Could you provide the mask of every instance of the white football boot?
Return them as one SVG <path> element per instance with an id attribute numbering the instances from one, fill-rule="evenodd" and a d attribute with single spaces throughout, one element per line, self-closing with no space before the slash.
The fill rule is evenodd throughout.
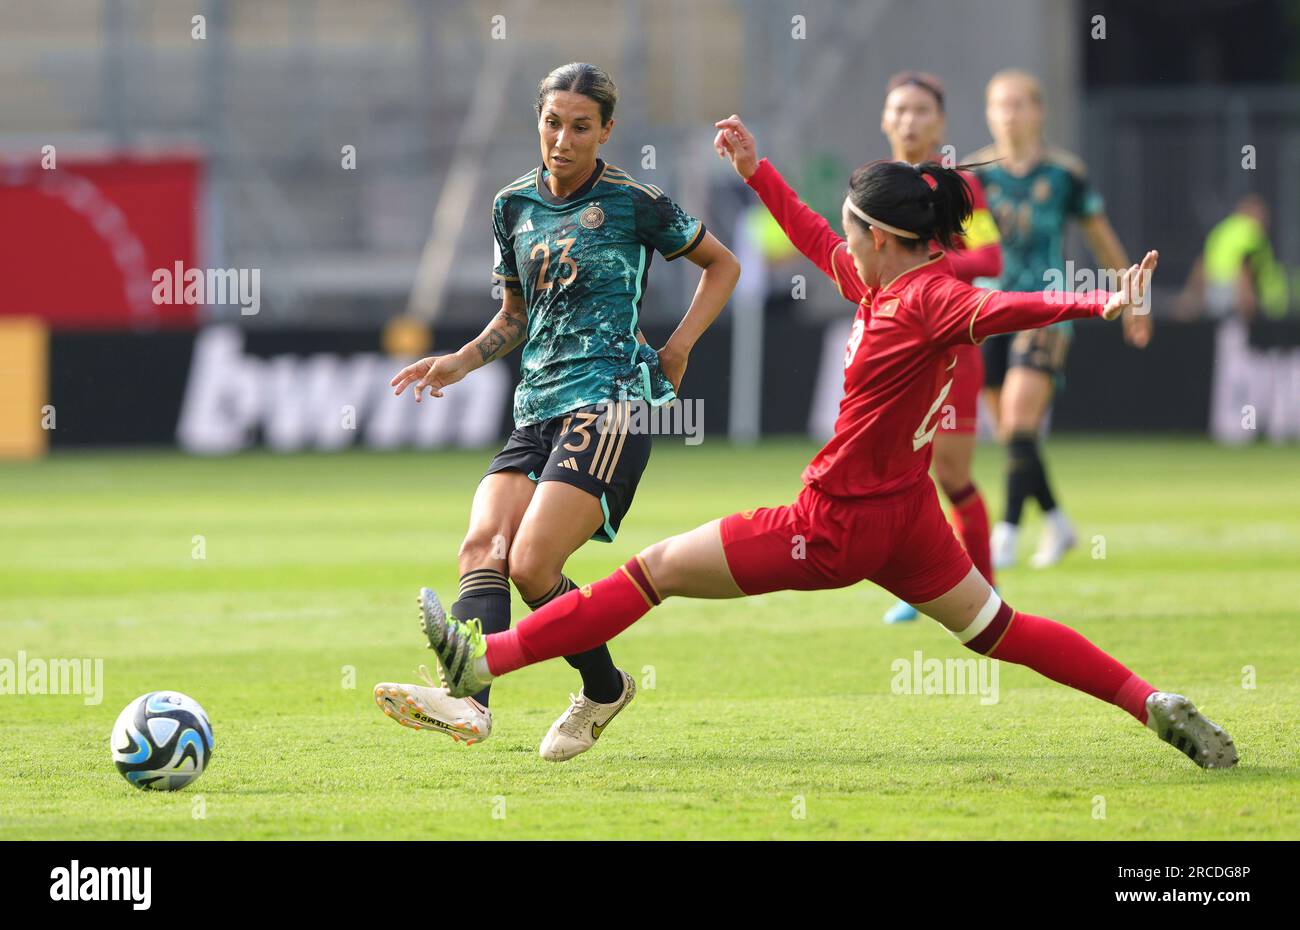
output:
<path id="1" fill-rule="evenodd" d="M 540 744 L 539 753 L 544 760 L 559 762 L 565 761 L 590 749 L 609 723 L 635 696 L 636 688 L 632 677 L 620 669 L 619 672 L 624 681 L 624 690 L 619 699 L 612 703 L 600 703 L 589 699 L 582 693 L 576 696 L 570 695 L 571 705 L 553 724 Z"/>
<path id="2" fill-rule="evenodd" d="M 990 540 L 991 558 L 994 569 L 1000 570 L 1015 566 L 1018 537 L 1018 527 L 1005 521 L 1000 521 L 994 525 Z"/>
<path id="3" fill-rule="evenodd" d="M 1200 713 L 1188 698 L 1178 694 L 1157 691 L 1149 695 L 1145 702 L 1148 715 L 1147 725 L 1164 741 L 1168 742 L 1202 768 L 1227 768 L 1237 764 L 1238 756 L 1232 739 L 1227 732 Z"/>
<path id="4" fill-rule="evenodd" d="M 1043 526 L 1037 548 L 1031 559 L 1031 565 L 1038 569 L 1049 567 L 1060 562 L 1067 552 L 1077 546 L 1077 538 L 1074 528 L 1061 510 L 1057 508 L 1044 515 Z"/>
<path id="5" fill-rule="evenodd" d="M 445 733 L 458 742 L 463 740 L 469 745 L 486 740 L 490 734 L 492 725 L 491 711 L 472 698 L 452 698 L 445 686 L 436 686 L 427 666 L 421 665 L 418 671 L 428 686 L 386 682 L 374 686 L 374 701 L 386 715 L 406 727 Z"/>

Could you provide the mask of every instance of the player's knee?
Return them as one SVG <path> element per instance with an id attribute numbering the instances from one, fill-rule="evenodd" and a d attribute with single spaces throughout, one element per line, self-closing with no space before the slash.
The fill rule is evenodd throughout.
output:
<path id="1" fill-rule="evenodd" d="M 1010 441 L 1022 434 L 1038 434 L 1041 418 L 1036 411 L 1027 409 L 1015 412 L 1007 420 L 1004 426 L 1005 441 Z"/>
<path id="2" fill-rule="evenodd" d="M 1004 445 L 1008 443 L 1015 430 L 1016 417 L 1013 410 L 1004 401 L 995 425 L 995 432 L 998 442 Z"/>
<path id="3" fill-rule="evenodd" d="M 999 642 L 1015 614 L 1014 609 L 1003 601 L 994 589 L 988 587 L 984 592 L 956 608 L 950 618 L 937 618 L 962 645 L 982 655 L 988 655 Z"/>
<path id="4" fill-rule="evenodd" d="M 963 490 L 971 484 L 971 473 L 968 463 L 958 456 L 938 454 L 937 449 L 934 461 L 935 476 L 942 490 L 950 497 L 957 492 Z"/>
<path id="5" fill-rule="evenodd" d="M 670 556 L 672 539 L 657 542 L 640 553 L 638 557 L 641 561 L 648 576 L 660 597 L 669 597 L 676 590 L 679 580 L 676 576 Z"/>
<path id="6" fill-rule="evenodd" d="M 1009 443 L 1022 434 L 1037 434 L 1041 420 L 1041 409 L 1033 405 L 1021 405 L 1004 411 L 1003 419 L 999 426 L 999 433 L 1001 441 L 1005 444 Z"/>
<path id="7" fill-rule="evenodd" d="M 534 600 L 541 597 L 553 588 L 560 578 L 561 570 L 554 565 L 552 560 L 539 553 L 535 548 L 516 546 L 511 550 L 509 564 L 509 577 L 522 598 L 526 600 Z"/>
<path id="8" fill-rule="evenodd" d="M 458 553 L 458 559 L 463 572 L 467 568 L 484 567 L 506 560 L 510 549 L 510 539 L 503 530 L 488 528 L 472 528 L 463 540 Z"/>

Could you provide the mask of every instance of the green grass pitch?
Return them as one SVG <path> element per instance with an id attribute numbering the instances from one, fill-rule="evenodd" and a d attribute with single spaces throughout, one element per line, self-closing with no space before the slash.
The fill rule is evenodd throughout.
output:
<path id="1" fill-rule="evenodd" d="M 0 464 L 0 657 L 103 658 L 104 700 L 89 707 L 79 695 L 0 695 L 0 838 L 1133 838 L 1300 838 L 1300 776 L 1294 725 L 1300 702 L 1300 616 L 1297 611 L 1300 511 L 1296 448 L 1220 449 L 1202 441 L 1056 438 L 1047 447 L 1060 497 L 1078 524 L 1083 545 L 1054 571 L 1009 570 L 1000 585 L 1010 604 L 1071 624 L 1158 686 L 1186 693 L 1236 737 L 1242 761 L 1234 771 L 1203 772 L 1115 708 L 1003 664 L 997 703 L 985 705 L 975 695 L 893 693 L 895 659 L 963 657 L 964 650 L 931 620 L 887 628 L 879 620 L 892 598 L 871 586 L 725 602 L 670 601 L 612 644 L 615 659 L 641 682 L 640 694 L 591 752 L 561 766 L 539 760 L 536 745 L 578 681 L 562 661 L 527 669 L 494 688 L 495 735 L 474 748 L 396 726 L 372 704 L 373 682 L 408 678 L 433 655 L 420 647 L 413 597 L 420 583 L 454 593 L 455 557 L 473 489 L 490 453 L 359 453 L 196 460 L 169 453 L 59 454 L 44 462 Z M 739 451 L 720 443 L 689 448 L 661 440 L 617 543 L 587 545 L 569 564 L 577 581 L 598 579 L 648 543 L 731 511 L 791 500 L 813 446 L 795 441 Z M 138 792 L 117 775 L 109 756 L 109 730 L 119 710 L 138 694 L 163 687 L 192 694 L 210 713 L 217 741 L 209 771 L 177 794 Z M 981 446 L 976 472 L 995 513 L 1000 509 L 999 451 Z M 1032 513 L 1021 541 L 1026 557 L 1038 530 Z"/>

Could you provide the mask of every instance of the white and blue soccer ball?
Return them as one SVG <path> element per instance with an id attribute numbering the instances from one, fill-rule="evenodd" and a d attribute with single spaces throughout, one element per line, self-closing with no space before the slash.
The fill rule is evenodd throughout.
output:
<path id="1" fill-rule="evenodd" d="M 145 694 L 131 702 L 118 716 L 111 735 L 112 758 L 118 770 L 132 784 L 141 789 L 172 791 L 185 787 L 201 775 L 210 760 L 213 746 L 213 737 L 210 722 L 202 707 L 190 697 L 175 691 L 158 691 Z"/>

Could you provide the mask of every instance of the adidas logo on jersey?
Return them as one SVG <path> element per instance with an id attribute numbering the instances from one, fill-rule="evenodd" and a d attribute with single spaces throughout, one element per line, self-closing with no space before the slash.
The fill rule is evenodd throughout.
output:
<path id="1" fill-rule="evenodd" d="M 516 235 L 521 233 L 534 231 L 534 228 L 530 218 L 514 230 Z"/>
<path id="2" fill-rule="evenodd" d="M 580 470 L 575 457 L 570 457 L 559 463 L 559 467 L 570 469 L 575 471 Z"/>

